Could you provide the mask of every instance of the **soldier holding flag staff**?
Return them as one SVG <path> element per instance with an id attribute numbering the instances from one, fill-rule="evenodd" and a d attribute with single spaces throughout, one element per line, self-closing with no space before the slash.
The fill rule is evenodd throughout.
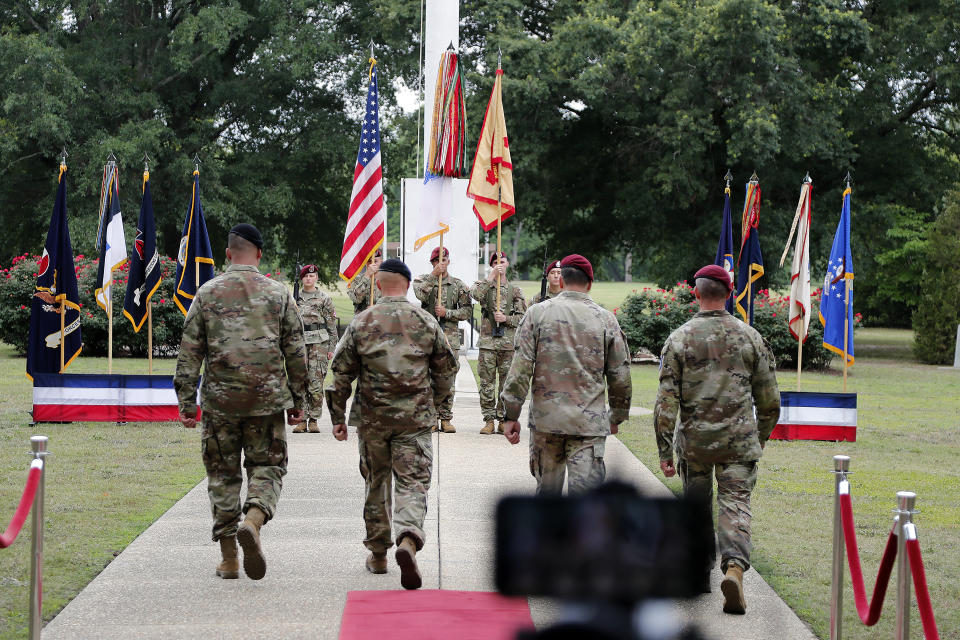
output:
<path id="1" fill-rule="evenodd" d="M 308 379 L 304 420 L 293 429 L 293 433 L 320 432 L 318 421 L 322 414 L 323 400 L 323 381 L 338 338 L 336 313 L 331 297 L 317 288 L 318 271 L 315 265 L 309 264 L 301 268 L 299 276 L 302 285 L 296 298 L 297 305 L 303 322 L 308 364 Z"/>

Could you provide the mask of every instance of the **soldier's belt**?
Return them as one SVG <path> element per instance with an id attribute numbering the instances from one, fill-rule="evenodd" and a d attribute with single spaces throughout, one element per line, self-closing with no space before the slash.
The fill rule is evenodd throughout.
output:
<path id="1" fill-rule="evenodd" d="M 321 326 L 319 323 L 312 323 L 310 324 L 304 324 L 304 331 L 315 331 L 320 330 Z"/>

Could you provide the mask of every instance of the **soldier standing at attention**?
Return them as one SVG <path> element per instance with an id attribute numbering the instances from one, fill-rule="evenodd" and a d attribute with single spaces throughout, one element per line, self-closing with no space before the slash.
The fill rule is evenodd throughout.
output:
<path id="1" fill-rule="evenodd" d="M 373 280 L 382 261 L 382 250 L 378 248 L 371 257 L 366 265 L 364 274 L 356 276 L 352 281 L 348 289 L 348 295 L 354 306 L 354 313 L 358 314 L 370 305 L 370 299 L 371 287 L 373 287 Z M 381 292 L 374 287 L 374 304 L 380 299 Z"/>
<path id="2" fill-rule="evenodd" d="M 308 368 L 307 397 L 304 420 L 293 429 L 292 433 L 320 432 L 318 421 L 322 414 L 323 400 L 323 383 L 329 362 L 338 339 L 336 313 L 331 297 L 317 288 L 318 271 L 315 265 L 306 265 L 301 270 L 299 276 L 303 285 L 296 300 L 304 326 Z"/>
<path id="3" fill-rule="evenodd" d="M 440 325 L 455 355 L 459 355 L 460 343 L 459 321 L 468 321 L 473 311 L 469 290 L 462 281 L 448 274 L 449 252 L 445 247 L 441 259 L 439 246 L 432 251 L 430 261 L 433 266 L 432 272 L 417 277 L 414 283 L 414 293 L 421 302 L 422 308 L 435 317 Z M 437 407 L 440 421 L 440 430 L 446 433 L 454 433 L 457 429 L 451 424 L 454 398 L 453 388 L 456 376 L 456 370 L 450 383 L 451 391 L 448 399 L 444 404 Z M 438 278 L 442 278 L 442 297 L 438 296 Z"/>
<path id="4" fill-rule="evenodd" d="M 401 570 L 401 585 L 408 590 L 420 588 L 422 581 L 415 555 L 424 546 L 425 534 L 423 528 L 427 507 L 427 492 L 430 486 L 433 454 L 431 432 L 437 421 L 437 406 L 442 406 L 449 395 L 457 361 L 442 330 L 432 315 L 410 303 L 405 296 L 412 278 L 409 269 L 398 258 L 382 262 L 377 275 L 377 285 L 384 294 L 379 303 L 353 318 L 338 345 L 331 364 L 333 379 L 326 391 L 335 439 L 345 441 L 348 435 L 344 419 L 345 402 L 350 394 L 352 380 L 359 377 L 358 392 L 363 407 L 362 422 L 357 431 L 360 456 L 360 470 L 365 482 L 365 500 L 363 512 L 366 529 L 364 544 L 370 552 L 365 564 L 368 571 L 379 575 L 387 571 L 386 552 L 397 541 L 396 560 Z M 394 538 L 391 534 L 391 505 L 393 514 Z"/>
<path id="5" fill-rule="evenodd" d="M 780 402 L 773 355 L 759 333 L 724 310 L 725 300 L 734 288 L 729 275 L 721 266 L 709 265 L 696 272 L 694 293 L 701 311 L 669 336 L 662 350 L 659 388 L 654 413 L 654 424 L 662 472 L 667 478 L 679 471 L 685 495 L 700 500 L 707 512 L 704 517 L 713 538 L 712 496 L 714 474 L 717 484 L 719 544 L 725 612 L 744 614 L 746 608 L 742 582 L 743 574 L 750 566 L 751 538 L 750 496 L 757 480 L 757 463 L 779 416 Z M 716 559 L 714 554 L 704 577 L 703 591 L 710 592 L 709 574 Z M 673 460 L 674 446 L 677 452 L 677 465 Z"/>
<path id="6" fill-rule="evenodd" d="M 479 350 L 478 363 L 479 389 L 482 417 L 486 425 L 480 430 L 481 434 L 494 434 L 494 420 L 502 421 L 497 425 L 497 432 L 502 433 L 504 416 L 502 400 L 498 401 L 499 394 L 503 389 L 504 381 L 513 356 L 515 331 L 526 310 L 525 298 L 520 288 L 507 282 L 506 273 L 509 262 L 503 252 L 494 252 L 490 257 L 491 270 L 486 279 L 475 282 L 470 291 L 471 296 L 479 302 L 481 309 L 481 336 L 478 343 Z M 500 308 L 497 308 L 497 280 L 499 276 Z M 496 382 L 499 376 L 499 388 Z"/>
<path id="7" fill-rule="evenodd" d="M 266 563 L 260 544 L 260 528 L 274 516 L 287 464 L 287 449 L 283 410 L 304 406 L 307 374 L 303 329 L 291 292 L 283 285 L 258 273 L 263 241 L 259 231 L 250 224 L 238 224 L 229 231 L 226 257 L 231 263 L 226 272 L 200 286 L 186 316 L 173 385 L 178 397 L 181 424 L 187 428 L 195 428 L 197 385 L 202 364 L 204 371 L 201 399 L 202 456 L 208 479 L 208 493 L 213 515 L 213 540 L 220 543 L 222 559 L 215 572 L 221 578 L 238 578 L 237 541 L 244 551 L 243 568 L 249 578 L 259 581 L 266 573 Z M 247 469 L 247 496 L 241 510 L 242 469 Z M 294 425 L 304 418 L 300 409 L 288 411 L 287 420 Z M 241 511 L 247 515 L 240 524 Z"/>
<path id="8" fill-rule="evenodd" d="M 532 400 L 529 415 L 530 443 L 530 469 L 537 482 L 537 494 L 561 494 L 566 474 L 570 494 L 583 493 L 603 483 L 605 476 L 604 450 L 607 435 L 617 433 L 619 424 L 629 417 L 632 389 L 629 353 L 625 337 L 615 316 L 593 301 L 589 295 L 593 280 L 592 266 L 586 258 L 575 253 L 561 260 L 563 290 L 558 296 L 531 307 L 517 331 L 516 350 L 501 396 L 505 409 L 505 436 L 514 445 L 520 440 L 519 414 L 532 382 Z M 606 407 L 605 397 L 609 397 L 610 409 Z"/>
<path id="9" fill-rule="evenodd" d="M 563 290 L 560 261 L 549 261 L 545 266 L 544 275 L 547 281 L 547 288 L 543 293 L 539 292 L 531 299 L 530 306 L 555 297 Z"/>

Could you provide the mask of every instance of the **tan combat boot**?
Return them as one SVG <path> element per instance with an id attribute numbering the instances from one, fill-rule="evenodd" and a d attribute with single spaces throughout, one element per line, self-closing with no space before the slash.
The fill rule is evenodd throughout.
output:
<path id="1" fill-rule="evenodd" d="M 418 589 L 422 586 L 422 578 L 417 565 L 416 556 L 416 544 L 414 540 L 411 536 L 407 535 L 400 540 L 395 556 L 397 562 L 401 570 L 401 584 L 404 588 L 409 590 Z"/>
<path id="2" fill-rule="evenodd" d="M 497 434 L 503 434 L 504 432 L 503 424 L 502 422 L 498 422 L 497 424 L 496 431 Z"/>
<path id="3" fill-rule="evenodd" d="M 238 528 L 237 539 L 243 551 L 243 565 L 244 571 L 248 577 L 254 580 L 262 579 L 266 572 L 266 562 L 260 544 L 260 530 L 266 518 L 266 514 L 257 507 L 252 506 L 248 509 L 245 519 Z"/>
<path id="4" fill-rule="evenodd" d="M 493 420 L 487 420 L 484 427 L 480 430 L 479 434 L 488 435 L 493 434 L 495 429 Z"/>
<path id="5" fill-rule="evenodd" d="M 431 432 L 437 432 L 440 430 L 437 424 L 433 425 Z"/>
<path id="6" fill-rule="evenodd" d="M 440 430 L 445 433 L 455 433 L 456 429 L 449 420 L 441 420 L 440 425 Z"/>
<path id="7" fill-rule="evenodd" d="M 304 421 L 297 424 L 292 431 L 292 433 L 303 433 L 307 431 L 307 421 Z"/>
<path id="8" fill-rule="evenodd" d="M 387 573 L 387 564 L 386 551 L 381 552 L 371 552 L 368 556 L 365 562 L 366 569 L 371 573 L 376 574 L 383 574 Z"/>
<path id="9" fill-rule="evenodd" d="M 743 569 L 737 564 L 730 562 L 720 586 L 724 597 L 723 611 L 727 613 L 740 614 L 744 614 L 746 607 L 742 581 L 743 579 Z"/>
<path id="10" fill-rule="evenodd" d="M 222 558 L 216 569 L 216 575 L 224 579 L 237 579 L 239 576 L 239 566 L 237 544 L 236 536 L 223 536 L 219 540 Z"/>
<path id="11" fill-rule="evenodd" d="M 308 428 L 308 432 L 313 433 L 321 433 L 318 420 L 314 419 L 314 420 L 307 419 Z"/>

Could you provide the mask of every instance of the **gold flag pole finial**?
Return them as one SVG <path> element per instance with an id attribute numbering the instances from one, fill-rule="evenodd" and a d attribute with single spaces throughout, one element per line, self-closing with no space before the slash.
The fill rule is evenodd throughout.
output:
<path id="1" fill-rule="evenodd" d="M 724 175 L 724 179 L 726 183 L 725 188 L 728 189 L 730 188 L 730 185 L 733 179 L 733 177 L 732 173 L 729 168 L 728 169 L 725 176 Z"/>

